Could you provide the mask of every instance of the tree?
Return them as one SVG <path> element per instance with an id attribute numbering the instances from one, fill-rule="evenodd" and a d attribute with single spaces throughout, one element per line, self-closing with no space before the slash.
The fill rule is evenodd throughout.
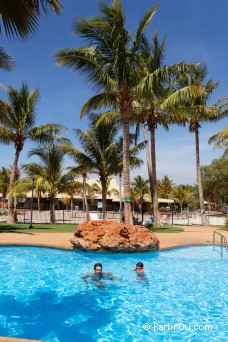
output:
<path id="1" fill-rule="evenodd" d="M 201 167 L 203 186 L 204 190 L 205 198 L 209 203 L 221 203 L 224 205 L 228 205 L 228 190 L 227 192 L 228 186 L 228 158 L 222 157 L 218 159 L 214 159 L 210 165 L 206 165 Z"/>
<path id="2" fill-rule="evenodd" d="M 118 109 L 122 121 L 123 129 L 123 166 L 124 198 L 130 198 L 130 180 L 129 139 L 129 123 L 135 97 L 135 88 L 138 79 L 137 75 L 138 71 L 140 55 L 144 48 L 145 44 L 145 40 L 144 33 L 158 7 L 156 6 L 150 8 L 140 22 L 135 37 L 132 37 L 125 27 L 125 17 L 122 8 L 121 0 L 114 0 L 110 7 L 101 2 L 99 6 L 100 15 L 88 20 L 80 19 L 74 23 L 74 33 L 85 39 L 87 46 L 78 48 L 73 50 L 65 48 L 59 50 L 54 54 L 57 60 L 57 64 L 75 70 L 80 70 L 82 74 L 86 76 L 87 80 L 94 85 L 97 90 L 98 94 L 89 99 L 82 109 L 81 113 L 81 117 L 93 109 L 98 109 L 104 107 Z M 132 223 L 131 202 L 125 202 L 125 223 Z"/>
<path id="3" fill-rule="evenodd" d="M 46 15 L 48 12 L 49 8 L 57 14 L 59 14 L 62 6 L 61 1 L 57 0 L 3 0 L 0 3 L 0 13 L 1 17 L 2 25 L 0 23 L 0 35 L 2 32 L 2 26 L 3 26 L 7 37 L 12 38 L 16 38 L 14 37 L 25 39 L 31 34 L 34 34 L 37 30 L 40 24 L 38 23 L 41 12 L 41 8 Z"/>
<path id="4" fill-rule="evenodd" d="M 175 187 L 174 186 L 173 192 L 173 196 L 176 202 L 177 202 L 180 204 L 181 210 L 182 211 L 184 203 L 187 207 L 188 205 L 188 201 L 193 193 L 194 193 L 193 187 L 190 185 L 189 185 L 182 184 Z"/>
<path id="5" fill-rule="evenodd" d="M 227 105 L 224 101 L 224 97 L 219 99 L 212 105 L 207 104 L 212 93 L 218 87 L 218 82 L 214 82 L 211 80 L 206 81 L 207 71 L 206 66 L 200 65 L 179 82 L 179 86 L 184 89 L 185 88 L 194 94 L 194 98 L 189 100 L 187 98 L 177 102 L 173 101 L 173 122 L 179 124 L 185 125 L 187 123 L 189 126 L 189 131 L 195 134 L 196 158 L 196 165 L 197 181 L 199 198 L 202 221 L 202 225 L 207 225 L 208 221 L 206 217 L 203 194 L 202 180 L 200 166 L 199 137 L 199 130 L 201 127 L 202 122 L 214 122 L 224 117 L 227 113 Z"/>
<path id="6" fill-rule="evenodd" d="M 211 137 L 208 142 L 211 143 L 215 143 L 214 147 L 217 148 L 225 148 L 224 155 L 223 153 L 224 157 L 227 157 L 228 155 L 228 127 L 225 127 L 223 130 L 216 134 Z"/>
<path id="7" fill-rule="evenodd" d="M 47 188 L 46 188 L 49 195 L 50 203 L 50 219 L 51 223 L 55 223 L 55 200 L 56 196 L 68 183 L 72 178 L 71 173 L 67 173 L 63 174 L 64 153 L 61 149 L 54 145 L 48 145 L 50 146 L 32 149 L 29 153 L 29 157 L 36 155 L 41 159 L 40 163 L 35 163 L 23 164 L 22 168 L 26 174 L 27 174 L 31 177 L 35 176 L 40 177 L 46 182 Z"/>
<path id="8" fill-rule="evenodd" d="M 22 87 L 18 90 L 8 86 L 8 102 L 0 102 L 0 143 L 8 145 L 12 143 L 14 144 L 15 153 L 10 180 L 10 188 L 12 188 L 14 183 L 16 180 L 16 176 L 20 154 L 23 149 L 25 142 L 28 140 L 41 143 L 50 142 L 63 130 L 63 126 L 56 124 L 46 124 L 35 127 L 36 113 L 36 108 L 39 98 L 39 93 L 38 88 L 30 91 L 28 86 L 22 83 Z M 9 208 L 8 223 L 13 223 L 17 220 L 14 214 L 14 207 L 12 195 L 9 195 Z M 68 139 L 62 139 L 66 142 Z"/>
<path id="9" fill-rule="evenodd" d="M 164 64 L 165 56 L 165 47 L 166 37 L 163 38 L 161 42 L 158 39 L 158 32 L 155 31 L 151 45 L 146 41 L 140 62 L 139 75 L 140 81 L 136 88 L 136 92 L 139 100 L 134 105 L 134 112 L 137 113 L 135 120 L 142 124 L 143 133 L 146 146 L 146 156 L 147 164 L 153 208 L 153 213 L 156 227 L 160 225 L 160 217 L 158 207 L 157 171 L 156 162 L 156 130 L 160 125 L 167 131 L 169 126 L 170 107 L 173 97 L 179 101 L 184 95 L 184 99 L 189 98 L 189 90 L 182 94 L 182 89 L 178 89 L 174 86 L 178 80 L 186 74 L 190 70 L 194 69 L 194 65 L 187 63 L 181 63 L 169 66 Z M 148 139 L 146 127 L 150 134 L 150 139 Z M 193 96 L 190 92 L 191 98 Z"/>
<path id="10" fill-rule="evenodd" d="M 142 214 L 142 222 L 143 220 L 143 205 L 145 197 L 145 195 L 150 195 L 149 182 L 149 180 L 144 180 L 142 176 L 139 175 L 135 177 L 133 182 L 131 182 L 131 187 L 132 185 L 134 197 L 137 204 L 141 210 Z"/>
<path id="11" fill-rule="evenodd" d="M 3 167 L 2 168 L 0 171 L 0 191 L 2 194 L 3 209 L 4 208 L 5 208 L 6 199 L 8 191 L 8 190 L 10 183 L 10 173 L 11 173 L 10 169 Z"/>
<path id="12" fill-rule="evenodd" d="M 115 173 L 116 168 L 116 164 L 118 161 L 118 149 L 116 143 L 116 136 L 118 131 L 118 127 L 112 123 L 107 121 L 101 125 L 96 125 L 97 121 L 101 116 L 101 114 L 94 114 L 89 116 L 89 128 L 84 132 L 79 129 L 74 130 L 75 133 L 82 147 L 83 151 L 81 151 L 73 147 L 61 146 L 62 149 L 66 152 L 80 165 L 86 165 L 90 172 L 98 174 L 99 180 L 101 184 L 102 192 L 102 207 L 103 219 L 107 218 L 106 217 L 106 205 L 107 189 L 108 179 L 111 175 Z"/>
<path id="13" fill-rule="evenodd" d="M 166 174 L 162 179 L 161 181 L 158 181 L 158 188 L 159 196 L 166 199 L 170 198 L 170 196 L 172 193 L 173 188 L 174 184 L 173 180 L 169 179 L 169 178 Z"/>
<path id="14" fill-rule="evenodd" d="M 61 189 L 60 187 L 60 191 L 65 194 L 69 196 L 70 196 L 70 198 L 65 198 L 65 203 L 67 199 L 69 199 L 70 209 L 71 207 L 71 214 L 73 218 L 74 203 L 73 198 L 73 196 L 76 194 L 80 194 L 82 189 L 82 182 L 78 181 L 75 181 L 75 177 L 74 177 L 72 172 L 69 172 L 72 173 L 72 176 L 70 180 L 70 176 L 68 182 L 63 184 L 63 188 Z"/>

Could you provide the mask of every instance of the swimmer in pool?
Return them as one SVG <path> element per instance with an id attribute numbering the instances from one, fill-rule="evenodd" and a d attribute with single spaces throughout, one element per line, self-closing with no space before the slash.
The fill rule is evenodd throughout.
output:
<path id="1" fill-rule="evenodd" d="M 145 276 L 144 266 L 142 262 L 138 262 L 133 270 L 130 271 L 136 271 L 136 280 L 147 280 Z"/>
<path id="2" fill-rule="evenodd" d="M 111 280 L 120 280 L 120 278 L 116 277 L 113 276 L 112 272 L 106 272 L 108 273 L 102 272 L 102 264 L 100 263 L 96 263 L 94 266 L 94 273 L 88 274 L 82 277 L 82 280 L 88 284 L 89 283 L 91 283 L 95 285 L 100 287 L 104 287 L 106 284 L 104 283 L 106 282 L 100 281 L 104 279 Z M 87 280 L 87 278 L 92 278 L 89 280 Z"/>

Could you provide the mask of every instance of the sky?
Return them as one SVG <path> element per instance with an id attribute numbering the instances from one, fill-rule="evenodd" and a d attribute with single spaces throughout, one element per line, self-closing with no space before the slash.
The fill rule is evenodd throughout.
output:
<path id="1" fill-rule="evenodd" d="M 72 23 L 77 17 L 90 18 L 98 13 L 98 2 L 94 0 L 62 0 L 64 7 L 59 18 L 53 13 L 47 16 L 41 15 L 40 28 L 36 35 L 29 37 L 27 41 L 7 39 L 4 34 L 0 37 L 1 45 L 11 56 L 16 58 L 16 67 L 12 73 L 0 71 L 0 81 L 3 86 L 0 90 L 0 99 L 6 99 L 6 88 L 10 85 L 17 89 L 21 87 L 22 82 L 27 83 L 31 90 L 38 86 L 41 96 L 37 109 L 37 120 L 36 125 L 47 123 L 57 123 L 65 125 L 68 129 L 79 128 L 83 130 L 87 129 L 87 121 L 86 117 L 80 120 L 80 111 L 84 103 L 94 94 L 90 86 L 86 84 L 80 73 L 56 66 L 53 55 L 55 51 L 62 47 L 74 48 L 84 45 L 83 41 L 73 35 Z M 220 82 L 211 99 L 211 103 L 221 97 L 228 96 L 228 46 L 227 42 L 228 32 L 228 0 L 193 0 L 189 1 L 177 0 L 162 0 L 158 2 L 146 0 L 122 0 L 126 19 L 126 26 L 133 34 L 136 30 L 140 20 L 149 7 L 159 3 L 159 8 L 154 16 L 150 25 L 146 32 L 148 39 L 152 38 L 154 30 L 158 30 L 159 38 L 162 39 L 166 34 L 166 55 L 165 64 L 170 65 L 184 61 L 193 63 L 204 62 L 208 68 L 208 78 Z M 188 127 L 171 126 L 168 132 L 159 127 L 156 133 L 157 175 L 160 180 L 166 175 L 176 184 L 196 184 L 195 147 L 195 135 L 188 132 Z M 200 159 L 201 165 L 209 165 L 213 159 L 220 158 L 223 152 L 222 150 L 214 150 L 212 145 L 208 145 L 208 139 L 228 125 L 228 117 L 216 123 L 203 123 L 200 132 Z M 14 156 L 14 150 L 13 145 L 0 145 L 0 167 L 12 165 Z M 35 161 L 32 158 L 28 159 L 27 154 L 34 145 L 27 141 L 20 157 L 19 164 Z M 146 163 L 142 167 L 131 172 L 131 181 L 138 174 L 148 179 Z M 66 134 L 72 141 L 75 147 L 80 147 L 72 132 Z M 66 166 L 73 165 L 72 161 L 66 159 Z M 111 1 L 107 0 L 104 2 L 110 5 Z M 141 158 L 145 158 L 143 153 Z"/>

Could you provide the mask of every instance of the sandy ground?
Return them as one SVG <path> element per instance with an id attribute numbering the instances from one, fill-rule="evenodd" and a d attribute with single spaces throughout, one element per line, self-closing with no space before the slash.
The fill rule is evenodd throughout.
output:
<path id="1" fill-rule="evenodd" d="M 183 227 L 185 231 L 178 233 L 156 233 L 156 235 L 160 241 L 160 250 L 164 250 L 172 248 L 184 246 L 199 245 L 204 245 L 213 244 L 213 231 L 216 231 L 226 236 L 228 240 L 228 231 L 222 231 L 214 227 L 201 227 L 189 226 L 187 227 Z M 57 248 L 68 249 L 73 249 L 70 241 L 73 237 L 73 233 L 38 233 L 28 232 L 24 233 L 14 232 L 9 232 L 7 233 L 0 233 L 0 245 L 19 245 L 42 246 Z M 0 337 L 0 342 L 36 342 L 31 340 L 20 339 Z M 219 244 L 221 240 L 217 234 L 216 239 L 216 243 Z"/>

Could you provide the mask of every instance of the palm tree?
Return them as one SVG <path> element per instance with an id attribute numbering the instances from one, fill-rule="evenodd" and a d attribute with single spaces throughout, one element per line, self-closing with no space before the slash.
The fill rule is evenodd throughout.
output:
<path id="1" fill-rule="evenodd" d="M 138 157 L 138 154 L 141 152 L 145 145 L 144 143 L 137 143 L 137 134 L 134 134 L 130 133 L 129 138 L 130 147 L 129 152 L 130 169 L 135 169 L 139 167 L 143 164 L 143 160 Z M 117 163 L 116 161 L 115 171 L 115 175 L 119 175 L 119 191 L 120 207 L 120 211 L 119 222 L 122 222 L 123 215 L 122 202 L 123 202 L 122 195 L 122 184 L 123 162 L 123 139 L 124 138 L 120 137 L 117 143 L 118 152 Z M 132 189 L 130 189 L 130 195 L 133 206 L 134 208 L 134 197 L 132 191 Z M 116 120 L 115 116 L 113 120 Z M 106 118 L 107 120 L 107 115 Z M 118 120 L 117 123 L 118 125 Z"/>
<path id="2" fill-rule="evenodd" d="M 158 32 L 155 31 L 151 45 L 147 41 L 143 52 L 140 67 L 140 81 L 136 88 L 136 90 L 138 97 L 138 101 L 134 103 L 135 120 L 142 125 L 144 139 L 146 147 L 146 156 L 147 164 L 153 208 L 153 214 L 155 221 L 155 225 L 159 227 L 160 223 L 158 204 L 158 198 L 156 160 L 156 130 L 160 124 L 166 131 L 168 129 L 169 122 L 168 120 L 170 112 L 165 103 L 171 101 L 175 92 L 175 98 L 180 100 L 183 96 L 180 89 L 178 92 L 174 86 L 175 82 L 190 70 L 194 69 L 194 66 L 187 63 L 182 63 L 169 66 L 164 66 L 165 52 L 165 47 L 166 37 L 163 38 L 161 42 L 158 39 Z M 150 133 L 150 140 L 148 137 L 146 127 L 147 127 Z M 184 93 L 185 98 L 189 97 L 189 92 Z M 160 107 L 164 104 L 164 108 Z"/>
<path id="3" fill-rule="evenodd" d="M 169 179 L 169 178 L 166 174 L 162 179 L 162 180 L 158 182 L 158 188 L 159 196 L 166 199 L 170 198 L 170 196 L 172 192 L 174 183 L 173 180 Z"/>
<path id="4" fill-rule="evenodd" d="M 49 195 L 50 203 L 50 219 L 51 223 L 55 223 L 55 200 L 56 196 L 68 183 L 72 177 L 71 173 L 63 174 L 64 152 L 57 147 L 58 146 L 50 145 L 49 146 L 32 149 L 29 153 L 29 157 L 35 155 L 39 157 L 41 161 L 40 163 L 35 163 L 23 164 L 22 168 L 26 174 L 27 174 L 31 177 L 35 176 L 40 177 L 46 182 L 47 186 L 47 191 Z"/>
<path id="5" fill-rule="evenodd" d="M 133 191 L 135 199 L 136 200 L 138 205 L 141 210 L 142 214 L 142 222 L 143 220 L 143 210 L 144 196 L 150 194 L 149 184 L 149 180 L 144 180 L 142 176 L 139 175 L 135 177 L 133 182 L 131 182 L 131 185 L 134 191 Z"/>
<path id="6" fill-rule="evenodd" d="M 228 156 L 228 127 L 225 127 L 223 130 L 217 133 L 210 138 L 208 142 L 211 143 L 215 143 L 214 147 L 221 148 L 225 148 L 225 150 L 223 156 L 226 157 Z"/>
<path id="7" fill-rule="evenodd" d="M 124 195 L 125 199 L 130 198 L 130 181 L 129 138 L 129 123 L 132 112 L 135 95 L 135 88 L 138 78 L 138 70 L 140 55 L 144 48 L 145 44 L 144 33 L 158 7 L 156 6 L 150 8 L 140 22 L 135 37 L 132 37 L 125 27 L 125 17 L 122 8 L 122 4 L 120 0 L 114 0 L 110 7 L 101 2 L 99 6 L 100 15 L 89 20 L 79 19 L 74 25 L 75 29 L 74 33 L 85 39 L 88 46 L 71 50 L 66 48 L 58 50 L 55 54 L 58 65 L 81 71 L 86 76 L 88 81 L 94 84 L 97 90 L 98 94 L 92 97 L 83 107 L 81 113 L 81 117 L 93 109 L 98 109 L 104 107 L 111 108 L 118 108 L 123 127 L 123 169 Z M 126 223 L 132 223 L 131 202 L 125 202 L 125 219 Z"/>
<path id="8" fill-rule="evenodd" d="M 39 98 L 39 93 L 38 89 L 32 90 L 31 92 L 26 84 L 22 84 L 22 87 L 18 90 L 8 86 L 8 102 L 0 102 L 0 142 L 7 145 L 13 143 L 14 145 L 15 153 L 10 180 L 10 189 L 16 180 L 16 176 L 20 154 L 23 148 L 25 143 L 28 139 L 39 143 L 46 142 L 51 142 L 63 129 L 63 125 L 53 124 L 46 124 L 35 127 L 36 112 L 36 108 Z M 14 223 L 16 219 L 13 213 L 13 199 L 11 195 L 9 197 L 9 208 L 8 223 Z"/>
<path id="9" fill-rule="evenodd" d="M 220 98 L 213 105 L 208 105 L 208 101 L 212 93 L 218 87 L 218 82 L 214 82 L 211 80 L 206 81 L 207 71 L 206 66 L 199 65 L 189 74 L 187 78 L 183 78 L 179 85 L 183 88 L 187 88 L 191 87 L 191 92 L 196 94 L 195 98 L 180 101 L 177 103 L 173 102 L 174 123 L 182 124 L 184 125 L 188 123 L 190 132 L 195 134 L 196 158 L 196 165 L 197 179 L 199 198 L 202 221 L 202 225 L 208 225 L 208 221 L 206 217 L 203 194 L 202 180 L 200 166 L 199 137 L 199 131 L 202 122 L 215 122 L 227 115 L 227 103 L 224 104 L 224 98 Z M 175 113 L 175 108 L 178 111 Z"/>
<path id="10" fill-rule="evenodd" d="M 60 146 L 66 152 L 80 165 L 82 165 L 82 162 L 86 165 L 90 172 L 97 173 L 101 184 L 102 192 L 102 205 L 103 219 L 107 218 L 106 217 L 106 208 L 107 186 L 109 176 L 115 173 L 118 154 L 118 149 L 115 141 L 118 130 L 117 126 L 110 122 L 107 122 L 102 125 L 96 125 L 97 121 L 101 116 L 101 114 L 97 115 L 89 115 L 89 128 L 84 132 L 79 129 L 74 130 L 79 141 L 83 149 L 83 152 L 75 148 L 67 146 Z"/>
<path id="11" fill-rule="evenodd" d="M 183 204 L 188 204 L 188 201 L 193 193 L 194 193 L 194 188 L 190 185 L 186 185 L 182 184 L 177 186 L 173 189 L 173 194 L 175 201 L 179 203 L 182 211 L 183 207 Z"/>
<path id="12" fill-rule="evenodd" d="M 70 196 L 69 201 L 70 206 L 71 210 L 71 214 L 73 218 L 74 203 L 73 196 L 77 194 L 80 194 L 82 189 L 82 182 L 78 181 L 75 181 L 75 177 L 74 177 L 72 172 L 71 171 L 72 175 L 71 180 L 69 177 L 69 181 L 65 184 L 64 182 L 62 190 L 61 188 L 60 190 L 61 192 L 69 196 Z"/>
<path id="13" fill-rule="evenodd" d="M 0 191 L 2 194 L 3 209 L 4 207 L 5 209 L 6 198 L 7 196 L 8 190 L 10 183 L 10 176 L 11 170 L 7 168 L 3 167 L 2 168 L 0 171 Z"/>
<path id="14" fill-rule="evenodd" d="M 34 34 L 37 30 L 39 25 L 38 22 L 41 13 L 40 9 L 42 8 L 43 12 L 47 15 L 49 8 L 57 14 L 59 14 L 62 6 L 61 2 L 58 0 L 2 0 L 0 3 L 0 12 L 2 24 L 4 28 L 7 37 L 12 38 L 16 38 L 14 37 L 25 39 L 31 34 Z M 2 28 L 0 23 L 0 32 L 2 32 Z"/>

